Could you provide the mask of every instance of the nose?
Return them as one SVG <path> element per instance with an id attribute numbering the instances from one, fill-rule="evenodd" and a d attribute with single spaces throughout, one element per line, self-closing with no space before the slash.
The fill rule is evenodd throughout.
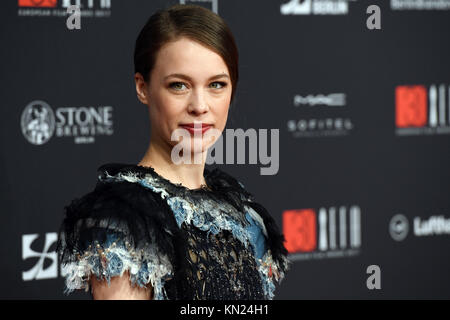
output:
<path id="1" fill-rule="evenodd" d="M 188 111 L 189 113 L 200 114 L 207 112 L 209 108 L 203 92 L 201 89 L 198 89 L 193 91 L 191 95 L 189 100 Z"/>

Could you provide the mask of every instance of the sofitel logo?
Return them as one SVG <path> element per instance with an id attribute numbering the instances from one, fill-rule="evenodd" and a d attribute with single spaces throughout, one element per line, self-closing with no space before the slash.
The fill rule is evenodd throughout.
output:
<path id="1" fill-rule="evenodd" d="M 57 137 L 74 137 L 74 142 L 78 144 L 83 143 L 94 143 L 96 135 L 113 135 L 113 128 L 112 113 L 113 109 L 111 106 L 89 107 L 77 107 L 57 108 L 55 113 L 46 101 L 36 100 L 29 103 L 25 108 L 22 113 L 20 122 L 23 135 L 30 143 L 37 145 L 42 145 L 49 141 L 55 133 Z"/>
<path id="2" fill-rule="evenodd" d="M 287 130 L 292 133 L 293 137 L 298 138 L 304 137 L 335 136 L 340 136 L 347 135 L 353 128 L 353 124 L 350 118 L 314 118 L 308 119 L 288 120 L 287 125 Z"/>
<path id="3" fill-rule="evenodd" d="M 450 88 L 443 84 L 437 86 L 432 84 L 428 89 L 423 85 L 397 86 L 395 92 L 395 104 L 396 112 L 395 119 L 397 135 L 441 134 L 450 133 Z"/>
<path id="4" fill-rule="evenodd" d="M 317 215 L 316 210 L 312 209 L 297 209 L 284 211 L 282 217 L 283 233 L 286 239 L 285 246 L 290 254 L 290 259 L 295 260 L 305 260 L 315 258 L 328 258 L 358 255 L 361 244 L 361 224 L 360 220 L 361 212 L 360 207 L 355 205 L 348 208 L 342 205 L 337 211 L 336 207 L 324 208 L 320 208 Z"/>

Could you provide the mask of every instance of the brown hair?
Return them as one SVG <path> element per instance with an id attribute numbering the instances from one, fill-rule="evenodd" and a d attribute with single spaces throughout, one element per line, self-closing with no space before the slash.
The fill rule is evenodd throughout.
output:
<path id="1" fill-rule="evenodd" d="M 139 72 L 143 77 L 146 82 L 148 82 L 150 74 L 154 66 L 159 49 L 168 42 L 176 40 L 181 37 L 187 37 L 204 45 L 221 56 L 228 67 L 232 84 L 231 102 L 233 100 L 239 76 L 238 69 L 238 50 L 232 32 L 221 17 L 210 10 L 202 6 L 190 4 L 177 4 L 165 9 L 160 9 L 151 16 L 138 35 L 135 46 L 134 57 L 135 73 Z"/>

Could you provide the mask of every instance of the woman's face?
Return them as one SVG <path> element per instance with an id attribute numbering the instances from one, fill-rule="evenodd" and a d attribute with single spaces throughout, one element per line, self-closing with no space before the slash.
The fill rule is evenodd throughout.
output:
<path id="1" fill-rule="evenodd" d="M 202 147 L 195 150 L 204 152 L 220 137 L 216 135 L 211 137 L 212 132 L 221 134 L 226 125 L 232 90 L 232 84 L 227 66 L 221 56 L 210 49 L 190 39 L 184 37 L 172 42 L 166 43 L 158 52 L 154 67 L 149 78 L 149 83 L 142 84 L 143 80 L 139 80 L 140 76 L 135 77 L 139 100 L 149 106 L 149 111 L 152 130 L 152 143 L 161 143 L 170 148 L 178 144 L 181 140 L 171 141 L 172 134 L 175 130 L 182 131 L 191 138 L 182 140 L 181 145 L 192 152 L 195 144 Z M 181 125 L 198 123 L 211 125 L 206 134 L 201 131 L 193 133 Z"/>

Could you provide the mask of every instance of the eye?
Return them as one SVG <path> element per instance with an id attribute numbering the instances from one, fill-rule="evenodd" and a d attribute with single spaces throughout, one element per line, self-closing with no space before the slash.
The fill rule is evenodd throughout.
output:
<path id="1" fill-rule="evenodd" d="M 182 87 L 183 85 L 184 87 L 184 83 L 182 82 L 173 82 L 169 84 L 169 87 L 175 89 L 176 91 L 180 91 Z"/>
<path id="2" fill-rule="evenodd" d="M 225 82 L 214 82 L 210 85 L 217 84 L 218 84 L 222 87 L 216 87 L 214 88 L 220 89 L 226 87 L 227 83 Z"/>

